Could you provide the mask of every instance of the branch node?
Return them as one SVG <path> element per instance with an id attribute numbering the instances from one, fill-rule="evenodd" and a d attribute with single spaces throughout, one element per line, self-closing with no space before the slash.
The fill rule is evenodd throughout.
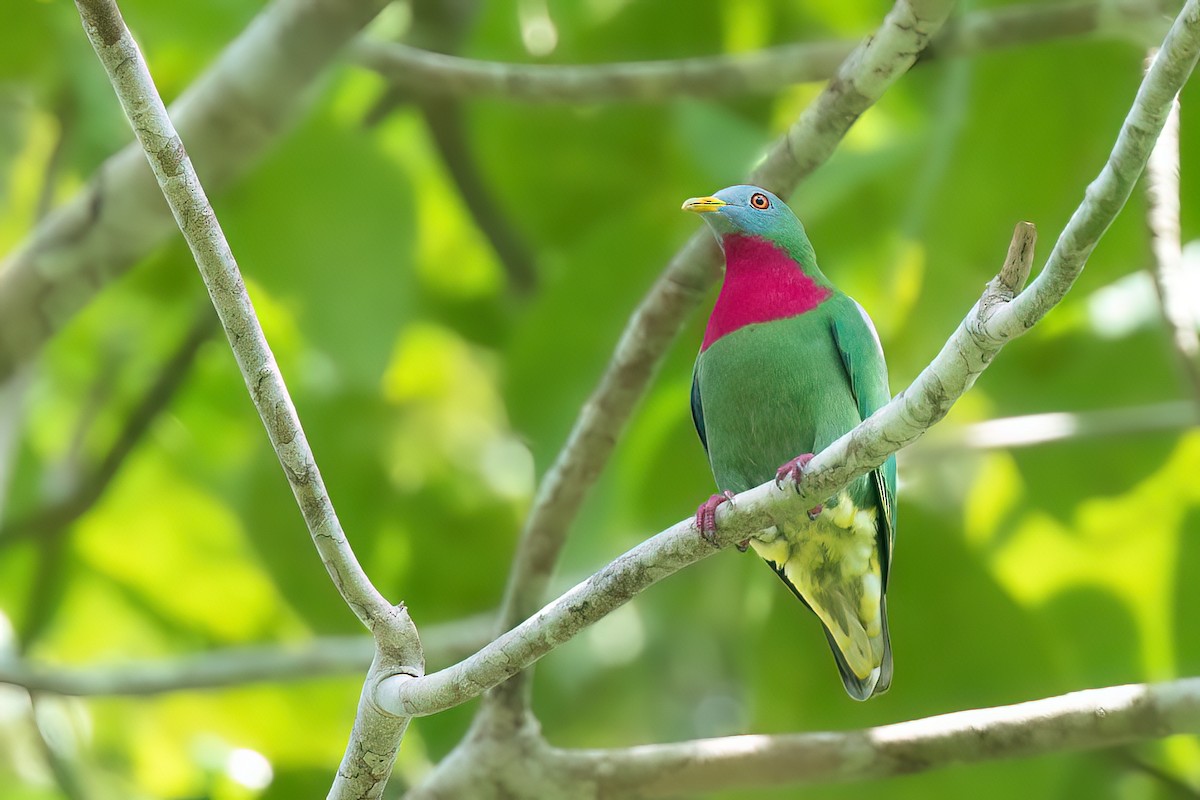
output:
<path id="1" fill-rule="evenodd" d="M 389 717 L 400 718 L 408 715 L 396 713 L 395 709 L 402 709 L 409 710 L 409 704 L 402 702 L 403 688 L 409 681 L 422 676 L 403 672 L 384 675 L 376 683 L 371 698 L 372 705 L 379 713 Z"/>
<path id="2" fill-rule="evenodd" d="M 983 353 L 987 354 L 991 346 L 1012 337 L 986 332 L 986 326 L 999 310 L 1008 306 L 1023 290 L 1030 274 L 1036 241 L 1036 227 L 1032 222 L 1020 221 L 1015 227 L 1005 260 L 998 274 L 987 284 L 974 313 L 965 322 L 967 331 L 976 341 Z M 984 358 L 984 363 L 990 361 L 990 354 Z"/>
<path id="3" fill-rule="evenodd" d="M 1032 222 L 1020 221 L 1015 227 L 1004 264 L 998 276 L 999 286 L 1008 293 L 1010 299 L 1022 291 L 1028 279 L 1031 269 L 1037 236 L 1036 227 Z"/>

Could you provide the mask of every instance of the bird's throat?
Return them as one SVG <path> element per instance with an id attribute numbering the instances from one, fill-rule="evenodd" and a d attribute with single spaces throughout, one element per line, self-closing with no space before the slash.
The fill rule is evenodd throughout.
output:
<path id="1" fill-rule="evenodd" d="M 722 242 L 725 254 L 726 268 L 724 282 L 706 329 L 701 352 L 722 337 L 748 325 L 793 317 L 814 309 L 833 294 L 831 289 L 820 284 L 807 274 L 785 249 L 762 237 L 739 235 L 726 235 Z"/>

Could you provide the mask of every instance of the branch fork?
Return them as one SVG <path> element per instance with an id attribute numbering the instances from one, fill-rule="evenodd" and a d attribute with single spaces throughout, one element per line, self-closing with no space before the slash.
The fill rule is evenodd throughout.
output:
<path id="1" fill-rule="evenodd" d="M 224 329 L 247 388 L 281 464 L 317 550 L 342 598 L 375 637 L 376 652 L 364 686 L 349 744 L 330 793 L 331 798 L 379 797 L 386 783 L 408 721 L 381 714 L 373 702 L 378 676 L 399 673 L 423 674 L 424 658 L 417 630 L 403 605 L 393 606 L 372 585 L 353 552 L 336 515 L 288 391 L 253 308 L 234 256 L 140 53 L 113 0 L 75 0 L 85 30 L 109 78 L 178 225 L 192 253 Z"/>
<path id="2" fill-rule="evenodd" d="M 904 392 L 812 459 L 795 493 L 768 482 L 736 496 L 736 504 L 724 504 L 717 512 L 717 544 L 724 548 L 774 524 L 779 515 L 799 513 L 881 463 L 944 417 L 952 405 L 975 381 L 1002 346 L 1034 325 L 1069 289 L 1098 240 L 1121 209 L 1144 166 L 1173 99 L 1194 66 L 1200 50 L 1200 0 L 1190 0 L 1167 36 L 1158 59 L 1148 72 L 1112 153 L 1056 244 L 1037 280 L 1022 289 L 1031 267 L 1036 233 L 1032 223 L 1017 224 L 1003 267 L 933 361 Z M 508 678 L 649 585 L 712 552 L 697 534 L 690 518 L 637 546 L 463 662 L 401 686 L 383 681 L 378 705 L 391 713 L 421 715 L 453 706 Z"/>
<path id="3" fill-rule="evenodd" d="M 455 706 L 506 680 L 655 582 L 715 552 L 698 536 L 690 517 L 639 545 L 460 663 L 427 676 L 417 631 L 403 606 L 393 606 L 375 590 L 357 562 L 336 517 L 285 386 L 256 319 L 235 262 L 197 177 L 113 0 L 76 0 L 86 29 L 122 103 L 208 287 L 252 397 L 291 484 L 313 540 L 340 593 L 376 638 L 376 653 L 364 685 L 350 742 L 330 798 L 379 797 L 410 718 Z M 773 524 L 780 514 L 797 514 L 879 464 L 940 420 L 1004 345 L 1036 323 L 1070 288 L 1093 248 L 1126 201 L 1179 90 L 1194 67 L 1200 50 L 1200 0 L 1188 0 L 1147 74 L 1109 160 L 1060 237 L 1036 281 L 1023 289 L 1033 256 L 1034 230 L 1027 222 L 1018 225 L 1004 267 L 937 356 L 908 389 L 814 458 L 794 492 L 767 482 L 737 496 L 737 504 L 718 509 L 718 545 L 729 546 Z M 712 251 L 692 239 L 665 273 L 623 337 L 613 367 L 585 409 L 533 512 L 544 514 L 543 529 L 531 523 L 511 577 L 502 626 L 541 592 L 583 491 L 561 492 L 561 480 L 580 474 L 593 479 L 612 447 L 611 440 L 641 393 L 680 322 L 711 279 Z M 838 78 L 775 147 L 751 179 L 784 193 L 832 152 L 844 131 L 914 60 L 950 10 L 948 0 L 899 0 L 881 30 L 845 62 Z M 1195 728 L 1194 684 L 1179 686 L 1175 722 Z M 1106 706 L 1098 704 L 1089 713 L 1099 717 Z"/>

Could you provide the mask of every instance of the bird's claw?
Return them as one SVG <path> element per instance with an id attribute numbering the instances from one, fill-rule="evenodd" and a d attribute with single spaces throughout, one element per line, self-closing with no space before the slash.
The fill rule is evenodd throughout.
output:
<path id="1" fill-rule="evenodd" d="M 778 468 L 775 480 L 776 487 L 782 489 L 784 480 L 790 479 L 795 489 L 799 494 L 799 483 L 808 464 L 815 455 L 811 453 L 807 453 L 798 456 L 786 462 Z M 823 512 L 823 505 L 819 505 L 807 511 L 810 521 L 814 520 Z"/>
<path id="2" fill-rule="evenodd" d="M 717 528 L 716 519 L 716 509 L 725 502 L 733 503 L 735 494 L 727 489 L 720 494 L 715 494 L 699 506 L 695 515 L 695 524 L 702 538 L 711 545 L 717 546 L 716 532 Z"/>
<path id="3" fill-rule="evenodd" d="M 775 479 L 776 487 L 782 489 L 784 480 L 791 479 L 798 492 L 798 484 L 802 476 L 805 469 L 814 456 L 812 453 L 807 453 L 798 456 L 786 462 L 778 468 Z"/>

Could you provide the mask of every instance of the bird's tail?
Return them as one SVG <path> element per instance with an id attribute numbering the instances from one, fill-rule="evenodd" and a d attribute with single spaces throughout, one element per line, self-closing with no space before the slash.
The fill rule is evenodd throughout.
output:
<path id="1" fill-rule="evenodd" d="M 835 658 L 842 681 L 846 691 L 855 700 L 864 701 L 877 694 L 882 694 L 890 688 L 893 671 L 893 663 L 886 612 L 886 600 L 881 597 L 881 634 L 879 638 L 881 646 L 881 656 L 878 666 L 872 668 L 865 679 L 858 677 L 848 663 L 835 638 L 822 620 L 822 625 Z"/>
<path id="2" fill-rule="evenodd" d="M 828 603 L 834 607 L 817 611 L 786 574 L 771 561 L 766 561 L 797 598 L 818 616 L 834 656 L 846 692 L 855 700 L 864 701 L 887 691 L 892 681 L 893 663 L 886 609 L 886 598 L 880 597 L 878 635 L 870 637 L 860 623 L 856 614 L 847 613 L 843 603 Z M 840 630 L 837 637 L 831 629 L 830 622 L 837 626 L 837 618 L 846 623 L 847 631 Z M 848 661 L 846 652 L 852 653 L 859 670 L 866 675 L 860 676 Z M 829 623 L 827 617 L 833 617 Z"/>
<path id="3" fill-rule="evenodd" d="M 819 617 L 834 654 L 843 683 L 849 695 L 857 700 L 865 700 L 888 689 L 891 683 L 893 667 L 881 570 L 874 540 L 874 516 L 859 511 L 845 525 L 841 519 L 821 519 L 799 530 L 788 526 L 769 538 L 751 539 L 752 546 L 795 595 Z"/>

